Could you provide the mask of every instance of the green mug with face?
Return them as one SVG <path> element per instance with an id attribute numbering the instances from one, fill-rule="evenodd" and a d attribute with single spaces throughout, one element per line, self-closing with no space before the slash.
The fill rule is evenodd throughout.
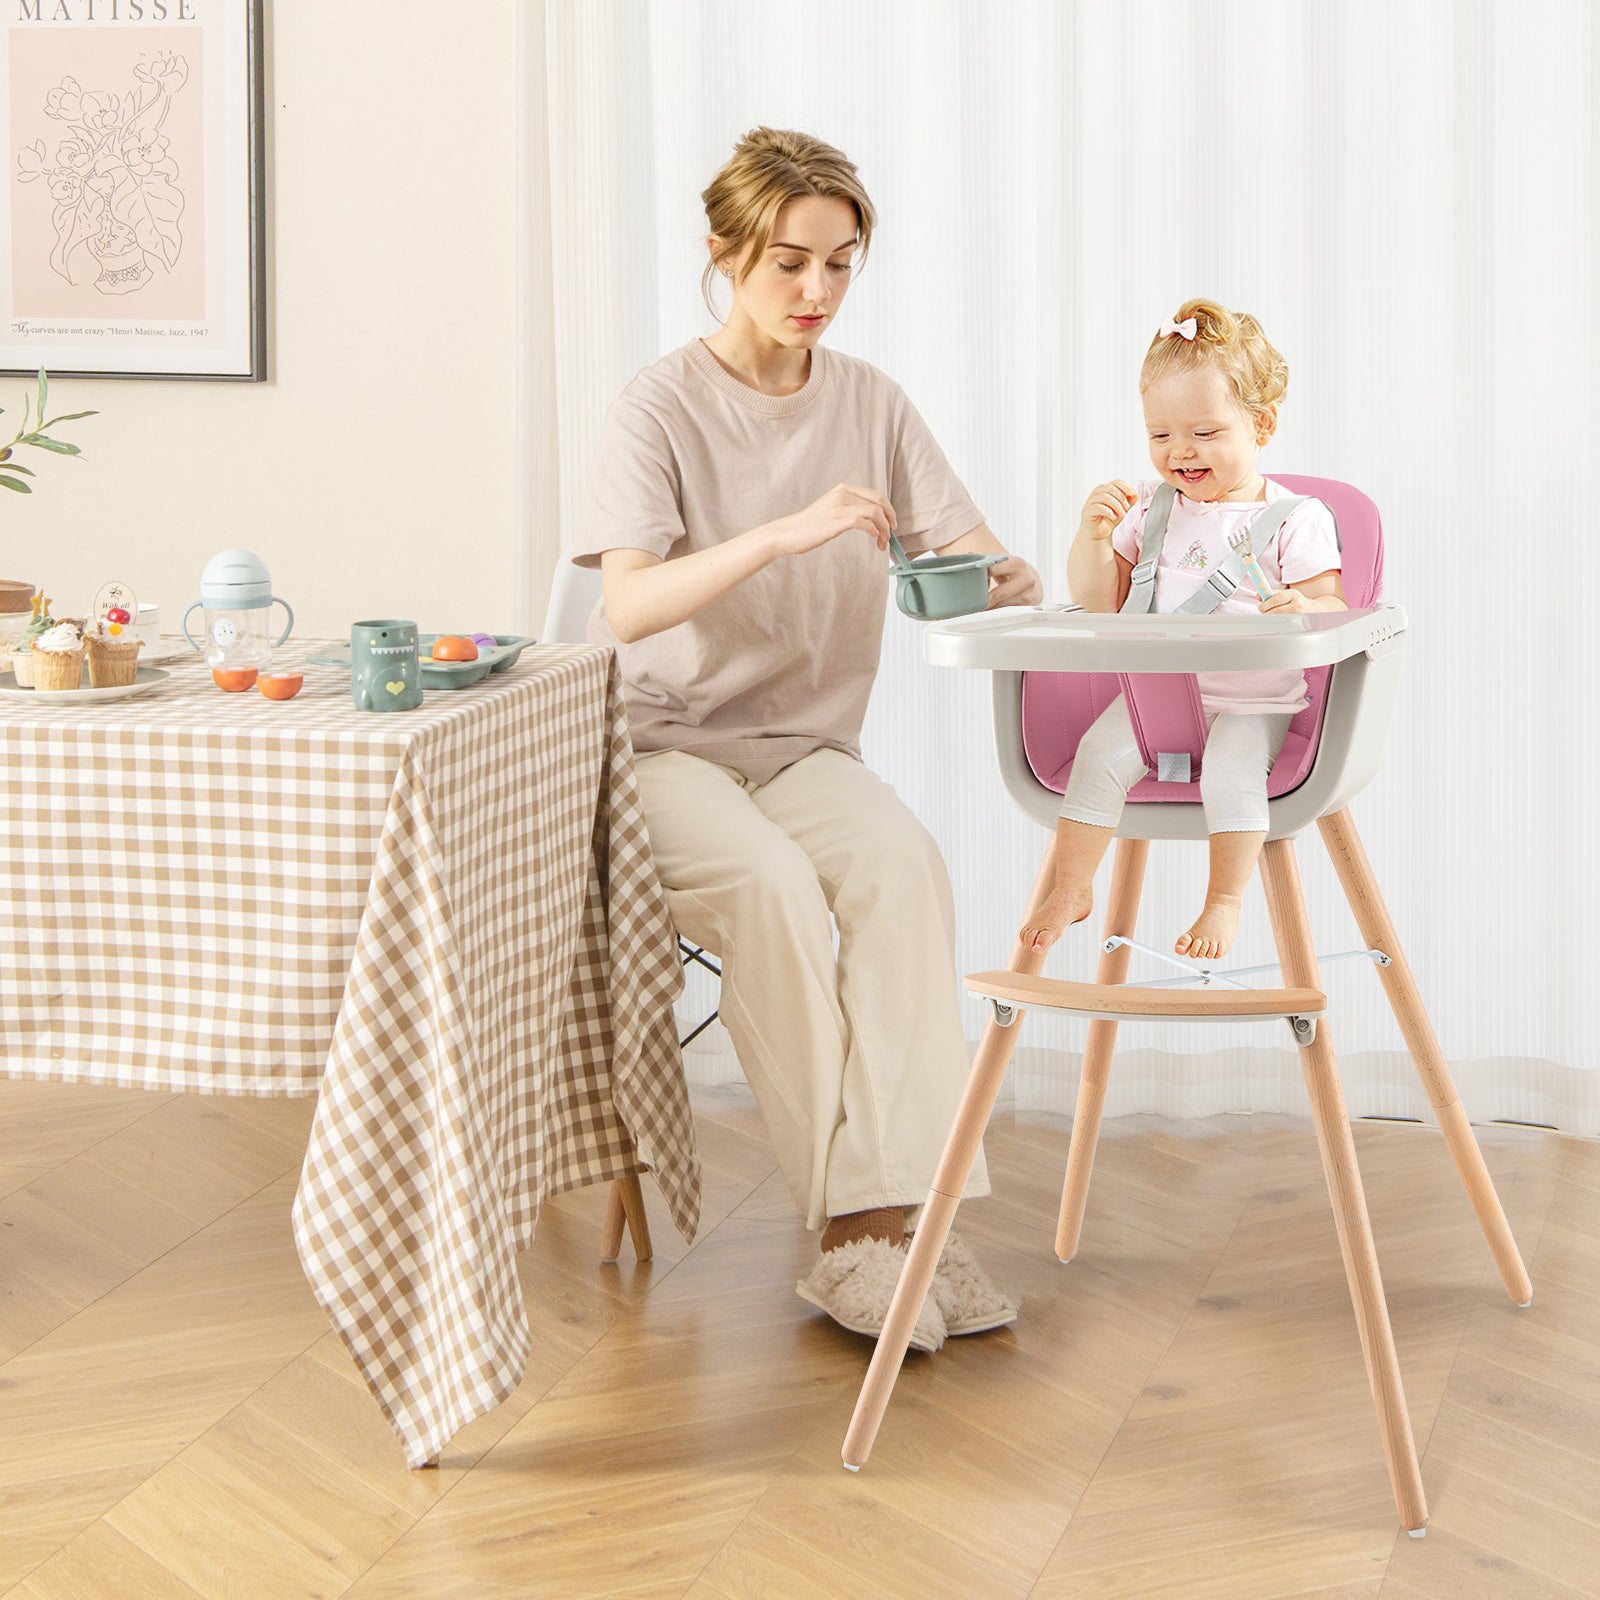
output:
<path id="1" fill-rule="evenodd" d="M 418 650 L 418 630 L 415 621 L 383 619 L 358 622 L 351 626 L 351 685 L 353 702 L 358 709 L 380 712 L 412 710 L 422 706 L 423 697 Z"/>

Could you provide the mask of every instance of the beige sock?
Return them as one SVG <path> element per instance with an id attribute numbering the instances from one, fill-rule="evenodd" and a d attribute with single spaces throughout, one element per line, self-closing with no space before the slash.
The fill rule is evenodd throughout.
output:
<path id="1" fill-rule="evenodd" d="M 857 1240 L 882 1239 L 897 1248 L 904 1240 L 904 1208 L 897 1206 L 872 1209 L 829 1219 L 821 1233 L 821 1250 L 828 1251 Z"/>

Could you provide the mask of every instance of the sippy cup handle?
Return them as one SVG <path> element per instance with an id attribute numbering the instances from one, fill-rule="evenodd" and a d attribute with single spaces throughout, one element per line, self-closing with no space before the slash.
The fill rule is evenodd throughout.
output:
<path id="1" fill-rule="evenodd" d="M 180 623 L 181 631 L 194 650 L 198 652 L 203 649 L 202 645 L 193 639 L 188 626 L 188 619 L 195 609 L 200 609 L 204 602 L 198 600 L 190 604 L 184 613 Z"/>
<path id="2" fill-rule="evenodd" d="M 288 621 L 281 635 L 274 641 L 275 645 L 282 645 L 292 631 L 294 623 L 294 613 L 292 607 L 280 598 L 273 595 L 271 603 L 281 605 L 287 613 Z"/>

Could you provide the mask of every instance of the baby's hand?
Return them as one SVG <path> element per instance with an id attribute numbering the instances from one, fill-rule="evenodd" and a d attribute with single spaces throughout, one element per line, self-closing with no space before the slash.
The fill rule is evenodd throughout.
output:
<path id="1" fill-rule="evenodd" d="M 1112 480 L 1093 490 L 1084 505 L 1079 532 L 1087 532 L 1091 539 L 1106 541 L 1131 509 L 1137 498 L 1136 490 L 1120 480 Z"/>
<path id="2" fill-rule="evenodd" d="M 1305 597 L 1293 588 L 1286 587 L 1275 592 L 1259 602 L 1259 609 L 1262 614 L 1283 614 L 1312 612 L 1315 608 Z"/>

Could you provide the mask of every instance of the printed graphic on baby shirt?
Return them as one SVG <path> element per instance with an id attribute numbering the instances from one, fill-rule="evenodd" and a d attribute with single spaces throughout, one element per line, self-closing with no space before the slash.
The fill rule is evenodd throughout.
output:
<path id="1" fill-rule="evenodd" d="M 1201 540 L 1197 539 L 1191 543 L 1178 564 L 1180 569 L 1192 569 L 1204 571 L 1208 565 L 1206 554 Z"/>

